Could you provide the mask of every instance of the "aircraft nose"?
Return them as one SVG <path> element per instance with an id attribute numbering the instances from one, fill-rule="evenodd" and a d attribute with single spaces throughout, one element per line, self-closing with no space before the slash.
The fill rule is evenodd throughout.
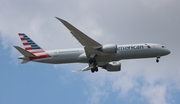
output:
<path id="1" fill-rule="evenodd" d="M 170 54 L 171 53 L 170 50 L 167 49 L 167 54 Z"/>
<path id="2" fill-rule="evenodd" d="M 167 55 L 171 53 L 170 50 L 166 49 L 166 53 L 165 51 L 166 55 Z"/>

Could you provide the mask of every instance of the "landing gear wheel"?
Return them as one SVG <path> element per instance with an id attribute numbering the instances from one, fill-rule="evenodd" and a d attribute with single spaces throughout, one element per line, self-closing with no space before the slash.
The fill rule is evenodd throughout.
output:
<path id="1" fill-rule="evenodd" d="M 94 68 L 97 73 L 98 71 L 98 67 L 96 67 Z"/>
<path id="2" fill-rule="evenodd" d="M 159 59 L 156 59 L 157 64 L 159 61 Z"/>
<path id="3" fill-rule="evenodd" d="M 92 67 L 91 72 L 94 73 L 94 68 L 93 69 Z"/>
<path id="4" fill-rule="evenodd" d="M 91 69 L 91 71 L 92 73 L 97 72 L 98 72 L 98 67 L 95 67 Z"/>
<path id="5" fill-rule="evenodd" d="M 157 57 L 156 61 L 158 64 L 159 60 L 160 57 Z"/>

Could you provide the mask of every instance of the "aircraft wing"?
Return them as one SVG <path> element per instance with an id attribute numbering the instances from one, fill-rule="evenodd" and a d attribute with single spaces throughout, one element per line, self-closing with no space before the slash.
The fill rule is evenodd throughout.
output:
<path id="1" fill-rule="evenodd" d="M 72 25 L 66 21 L 57 17 L 56 18 L 64 24 L 69 30 L 72 34 L 83 46 L 87 46 L 97 48 L 101 47 L 102 45 L 89 37 L 79 30 Z"/>
<path id="2" fill-rule="evenodd" d="M 95 54 L 100 55 L 104 54 L 104 53 L 97 50 L 97 49 L 102 47 L 102 45 L 86 35 L 75 27 L 66 21 L 57 17 L 56 18 L 60 21 L 68 28 L 71 33 L 84 47 L 87 57 L 91 57 L 90 56 Z"/>
<path id="3" fill-rule="evenodd" d="M 79 70 L 77 70 L 81 72 L 91 70 L 92 66 L 88 66 L 84 68 Z"/>

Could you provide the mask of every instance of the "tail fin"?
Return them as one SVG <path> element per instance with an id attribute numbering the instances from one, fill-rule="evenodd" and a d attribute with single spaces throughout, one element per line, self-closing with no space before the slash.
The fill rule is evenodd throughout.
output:
<path id="1" fill-rule="evenodd" d="M 38 59 L 46 58 L 50 57 L 52 57 L 48 54 L 40 47 L 34 42 L 26 35 L 24 33 L 20 33 L 18 34 L 22 42 L 25 49 L 23 49 L 17 46 L 14 46 L 20 53 L 24 55 L 24 56 L 25 57 L 21 56 L 18 58 L 23 60 L 22 63 L 23 64 L 24 64 L 30 61 Z"/>
<path id="2" fill-rule="evenodd" d="M 26 51 L 27 51 L 37 56 L 41 55 L 45 55 L 46 54 L 44 50 L 34 42 L 26 35 L 23 33 L 18 33 L 19 36 L 21 40 Z M 16 46 L 15 48 L 17 49 Z"/>

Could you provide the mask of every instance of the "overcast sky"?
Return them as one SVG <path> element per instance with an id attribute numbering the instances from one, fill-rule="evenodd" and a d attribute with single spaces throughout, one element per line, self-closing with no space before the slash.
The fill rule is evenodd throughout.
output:
<path id="1" fill-rule="evenodd" d="M 78 104 L 121 104 L 180 104 L 180 56 L 179 42 L 180 36 L 180 0 L 94 0 L 12 0 L 1 0 L 0 3 L 0 72 L 0 104 L 61 104 L 67 104 L 71 103 Z M 54 17 L 56 16 L 62 18 L 69 22 L 89 36 L 102 44 L 107 44 L 112 43 L 116 44 L 151 43 L 156 43 L 164 45 L 171 51 L 170 55 L 160 58 L 160 62 L 158 64 L 155 62 L 156 58 L 132 60 L 120 60 L 122 68 L 120 72 L 111 73 L 102 69 L 97 73 L 91 73 L 90 71 L 81 73 L 73 73 L 72 70 L 78 70 L 86 66 L 86 64 L 68 64 L 54 65 L 30 62 L 21 66 L 21 60 L 17 59 L 20 53 L 12 47 L 16 45 L 23 47 L 17 33 L 22 32 L 26 34 L 40 46 L 44 49 L 48 50 L 51 49 L 78 48 L 83 47 L 78 42 L 60 22 Z"/>

